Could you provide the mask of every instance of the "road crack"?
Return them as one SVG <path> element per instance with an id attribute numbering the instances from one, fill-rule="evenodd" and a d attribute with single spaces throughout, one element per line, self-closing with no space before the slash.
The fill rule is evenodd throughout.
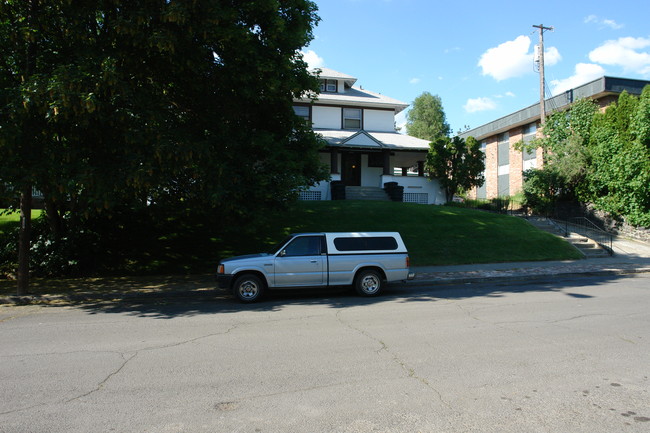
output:
<path id="1" fill-rule="evenodd" d="M 376 337 L 365 330 L 354 326 L 348 322 L 343 320 L 340 315 L 341 311 L 336 312 L 337 319 L 342 325 L 359 333 L 379 345 L 379 349 L 375 351 L 378 354 L 385 351 L 391 358 L 394 363 L 400 366 L 401 369 L 406 373 L 408 378 L 416 380 L 434 393 L 438 398 L 441 403 L 451 410 L 454 411 L 450 403 L 445 400 L 441 392 L 425 378 L 418 375 L 415 369 L 411 366 L 396 353 L 382 340 Z"/>
<path id="2" fill-rule="evenodd" d="M 138 351 L 129 356 L 126 354 L 122 354 L 123 361 L 121 365 L 114 371 L 107 375 L 107 377 L 100 382 L 95 388 L 81 395 L 72 398 L 65 401 L 65 403 L 69 403 L 73 401 L 81 399 L 101 390 L 108 381 L 122 371 L 130 361 L 137 357 Z"/>

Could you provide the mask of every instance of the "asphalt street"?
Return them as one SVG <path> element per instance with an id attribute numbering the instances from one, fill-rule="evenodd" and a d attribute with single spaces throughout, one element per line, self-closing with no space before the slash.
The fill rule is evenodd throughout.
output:
<path id="1" fill-rule="evenodd" d="M 495 282 L 455 285 L 393 286 L 380 298 L 363 299 L 344 292 L 275 294 L 259 305 L 243 306 L 228 296 L 206 299 L 184 299 L 93 303 L 82 305 L 0 306 L 0 432 L 192 432 L 646 432 L 650 430 L 650 274 L 557 277 L 550 282 Z"/>

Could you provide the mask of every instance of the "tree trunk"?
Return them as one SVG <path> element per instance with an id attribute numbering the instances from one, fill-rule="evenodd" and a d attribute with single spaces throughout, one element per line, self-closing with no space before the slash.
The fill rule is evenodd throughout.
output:
<path id="1" fill-rule="evenodd" d="M 447 188 L 445 189 L 446 201 L 447 204 L 452 202 L 455 194 L 455 189 Z"/>
<path id="2" fill-rule="evenodd" d="M 31 182 L 27 180 L 21 189 L 20 210 L 19 257 L 17 275 L 17 295 L 20 296 L 27 293 L 29 286 L 29 258 L 31 230 L 32 186 Z M 32 145 L 31 140 L 35 139 L 32 126 L 32 115 L 28 111 L 22 125 L 23 131 L 22 156 L 23 160 L 23 164 L 27 164 L 31 157 Z M 30 40 L 27 44 L 25 53 L 24 80 L 26 80 L 35 72 L 36 66 L 36 59 L 37 45 L 34 40 Z M 33 29 L 37 28 L 38 9 L 39 5 L 38 0 L 31 0 L 28 21 L 28 28 Z"/>
<path id="3" fill-rule="evenodd" d="M 32 190 L 30 186 L 25 186 L 21 192 L 20 207 L 20 223 L 19 246 L 19 257 L 17 275 L 17 280 L 18 284 L 17 291 L 17 296 L 22 296 L 27 293 L 29 286 L 29 256 L 31 229 Z"/>
<path id="4" fill-rule="evenodd" d="M 58 241 L 61 239 L 63 231 L 63 223 L 61 213 L 59 212 L 59 208 L 53 200 L 49 198 L 49 194 L 44 192 L 44 205 L 46 213 L 46 217 L 48 222 L 49 227 L 53 235 L 55 240 Z"/>

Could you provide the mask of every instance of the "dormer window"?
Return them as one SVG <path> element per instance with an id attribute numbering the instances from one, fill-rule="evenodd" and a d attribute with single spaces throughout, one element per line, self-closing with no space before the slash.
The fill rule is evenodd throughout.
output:
<path id="1" fill-rule="evenodd" d="M 331 80 L 323 79 L 321 80 L 320 81 L 320 89 L 321 93 L 326 92 L 332 93 L 336 93 L 337 91 L 337 81 L 335 80 Z"/>
<path id="2" fill-rule="evenodd" d="M 343 129 L 355 129 L 357 130 L 362 129 L 362 109 L 343 108 Z"/>

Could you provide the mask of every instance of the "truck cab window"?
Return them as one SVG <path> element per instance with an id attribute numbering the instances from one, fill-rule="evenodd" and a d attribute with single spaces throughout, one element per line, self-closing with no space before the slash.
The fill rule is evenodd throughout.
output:
<path id="1" fill-rule="evenodd" d="M 321 236 L 303 236 L 296 238 L 284 248 L 284 256 L 306 256 L 321 255 Z"/>

